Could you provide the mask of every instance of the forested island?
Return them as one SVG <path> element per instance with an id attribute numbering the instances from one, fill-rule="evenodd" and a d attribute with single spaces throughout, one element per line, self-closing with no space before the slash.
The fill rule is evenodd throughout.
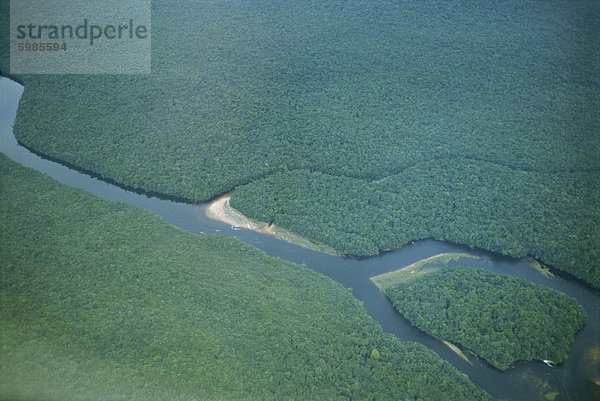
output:
<path id="1" fill-rule="evenodd" d="M 421 344 L 401 342 L 383 331 L 344 287 L 307 268 L 276 259 L 238 241 L 218 236 L 203 237 L 184 232 L 135 207 L 102 200 L 86 192 L 59 184 L 47 177 L 15 163 L 0 154 L 0 217 L 2 276 L 0 283 L 0 337 L 2 341 L 0 396 L 7 399 L 109 399 L 113 400 L 242 399 L 372 399 L 487 400 L 492 399 L 453 367 Z"/>
<path id="2" fill-rule="evenodd" d="M 419 268 L 404 272 L 396 278 L 396 283 L 385 288 L 385 292 L 401 314 L 418 328 L 439 338 L 458 345 L 484 359 L 499 369 L 507 370 L 514 361 L 545 360 L 560 363 L 566 359 L 576 333 L 583 328 L 587 320 L 586 312 L 576 300 L 556 291 L 529 283 L 521 279 L 497 274 L 479 268 L 457 267 L 445 267 L 419 272 Z"/>
<path id="3" fill-rule="evenodd" d="M 600 284 L 599 182 L 600 78 L 597 37 L 600 12 L 598 1 L 463 3 L 407 1 L 321 1 L 245 2 L 237 0 L 229 3 L 180 1 L 176 4 L 153 0 L 152 75 L 55 75 L 17 76 L 27 86 L 14 127 L 19 142 L 40 153 L 130 187 L 195 201 L 205 201 L 237 188 L 231 203 L 252 218 L 267 219 L 349 255 L 372 255 L 424 237 L 443 239 L 516 257 L 528 255 L 599 288 Z M 0 1 L 2 49 L 7 49 L 8 0 Z M 7 70 L 7 52 L 2 52 L 2 71 Z M 305 190 L 300 196 L 293 191 L 298 185 Z"/>

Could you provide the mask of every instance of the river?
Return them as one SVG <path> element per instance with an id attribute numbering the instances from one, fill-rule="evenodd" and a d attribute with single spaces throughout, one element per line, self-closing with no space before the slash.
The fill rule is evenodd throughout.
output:
<path id="1" fill-rule="evenodd" d="M 120 187 L 38 156 L 18 144 L 12 132 L 12 125 L 23 90 L 22 86 L 6 78 L 0 78 L 0 151 L 16 162 L 44 173 L 62 183 L 83 189 L 108 200 L 123 202 L 146 209 L 168 222 L 181 228 L 197 234 L 216 234 L 235 237 L 273 256 L 306 266 L 331 278 L 352 290 L 354 297 L 363 302 L 365 309 L 384 329 L 401 339 L 419 342 L 429 347 L 465 374 L 476 384 L 495 397 L 502 399 L 529 401 L 539 399 L 541 386 L 547 382 L 551 388 L 544 388 L 543 394 L 555 391 L 560 394 L 555 400 L 590 401 L 595 399 L 584 376 L 583 354 L 586 349 L 600 345 L 600 293 L 576 281 L 557 277 L 547 277 L 531 267 L 527 261 L 514 259 L 487 252 L 445 242 L 430 240 L 420 241 L 395 251 L 368 258 L 351 258 L 328 255 L 297 246 L 261 233 L 237 228 L 207 218 L 204 213 L 207 204 L 188 204 L 146 195 Z M 415 328 L 398 313 L 384 294 L 370 281 L 369 277 L 396 269 L 437 254 L 448 252 L 465 252 L 482 257 L 478 260 L 462 259 L 458 264 L 481 267 L 500 274 L 509 274 L 565 293 L 575 298 L 584 306 L 589 318 L 587 325 L 576 337 L 567 361 L 557 367 L 550 367 L 541 362 L 518 362 L 507 371 L 501 372 L 480 359 L 469 355 L 470 364 L 463 360 L 441 342 Z"/>

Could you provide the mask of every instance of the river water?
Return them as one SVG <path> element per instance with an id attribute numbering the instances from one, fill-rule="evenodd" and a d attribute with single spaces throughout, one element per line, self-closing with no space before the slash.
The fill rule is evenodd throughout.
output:
<path id="1" fill-rule="evenodd" d="M 145 195 L 112 184 L 36 155 L 18 144 L 12 132 L 12 125 L 24 87 L 5 78 L 0 78 L 0 151 L 16 162 L 46 174 L 62 183 L 83 189 L 108 200 L 123 202 L 146 209 L 168 222 L 181 228 L 197 234 L 216 234 L 235 237 L 262 250 L 268 254 L 306 266 L 331 278 L 352 290 L 353 295 L 364 304 L 366 311 L 386 330 L 402 340 L 416 341 L 426 345 L 467 375 L 476 384 L 495 397 L 502 399 L 530 401 L 540 399 L 540 394 L 559 392 L 558 400 L 586 401 L 595 399 L 590 385 L 585 378 L 586 363 L 582 355 L 586 349 L 600 345 L 600 293 L 576 281 L 554 277 L 547 277 L 531 267 L 527 261 L 514 259 L 487 252 L 445 242 L 430 240 L 420 241 L 395 251 L 368 258 L 347 258 L 328 255 L 297 246 L 264 234 L 237 228 L 207 218 L 204 213 L 207 204 L 187 204 Z M 587 311 L 589 320 L 586 326 L 576 337 L 567 361 L 557 367 L 550 367 L 541 362 L 518 362 L 507 371 L 501 372 L 480 359 L 468 354 L 470 362 L 464 361 L 441 342 L 415 328 L 394 309 L 387 297 L 376 288 L 369 277 L 396 269 L 428 257 L 444 252 L 466 252 L 482 258 L 478 260 L 462 258 L 457 264 L 481 267 L 500 274 L 509 274 L 565 293 L 577 299 Z"/>

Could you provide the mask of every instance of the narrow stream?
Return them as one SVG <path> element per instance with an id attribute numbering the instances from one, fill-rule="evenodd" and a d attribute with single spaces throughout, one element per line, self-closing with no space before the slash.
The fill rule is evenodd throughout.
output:
<path id="1" fill-rule="evenodd" d="M 416 341 L 426 345 L 467 375 L 472 381 L 495 397 L 502 399 L 530 401 L 540 399 L 540 395 L 558 391 L 559 395 L 555 400 L 590 401 L 595 399 L 584 373 L 585 367 L 583 354 L 586 349 L 600 345 L 600 293 L 574 281 L 553 277 L 546 277 L 534 269 L 525 260 L 517 260 L 487 252 L 449 243 L 431 240 L 420 241 L 399 250 L 368 258 L 344 258 L 324 254 L 294 245 L 267 235 L 230 226 L 207 218 L 204 213 L 207 204 L 187 204 L 152 197 L 121 188 L 38 156 L 18 144 L 12 132 L 12 126 L 23 87 L 5 78 L 0 78 L 0 151 L 16 162 L 46 174 L 62 183 L 83 189 L 108 200 L 123 202 L 146 209 L 168 222 L 181 228 L 197 234 L 216 234 L 235 237 L 262 250 L 268 254 L 296 263 L 302 264 L 333 279 L 352 290 L 354 296 L 363 303 L 369 315 L 379 322 L 385 330 L 404 340 Z M 369 277 L 399 268 L 428 257 L 444 252 L 467 252 L 482 258 L 478 260 L 465 259 L 455 262 L 464 265 L 481 267 L 500 274 L 507 274 L 558 290 L 578 299 L 587 311 L 589 318 L 587 325 L 576 337 L 567 361 L 559 366 L 550 368 L 541 362 L 518 362 L 505 373 L 493 368 L 484 361 L 469 355 L 470 363 L 465 362 L 441 342 L 415 328 L 394 309 L 387 297 L 376 288 Z"/>

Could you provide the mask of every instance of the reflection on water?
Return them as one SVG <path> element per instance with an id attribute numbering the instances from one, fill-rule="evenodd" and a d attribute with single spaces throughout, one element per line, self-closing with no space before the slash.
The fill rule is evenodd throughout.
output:
<path id="1" fill-rule="evenodd" d="M 59 182 L 86 190 L 105 199 L 123 202 L 146 209 L 174 225 L 197 234 L 217 234 L 235 237 L 272 255 L 306 266 L 331 278 L 352 289 L 353 295 L 362 302 L 368 313 L 381 324 L 384 329 L 402 339 L 423 343 L 470 377 L 473 382 L 498 398 L 510 400 L 597 400 L 598 388 L 590 380 L 590 375 L 600 376 L 597 364 L 587 358 L 586 350 L 600 346 L 600 294 L 579 283 L 545 275 L 535 269 L 525 260 L 516 260 L 479 250 L 472 250 L 463 246 L 431 240 L 420 241 L 396 251 L 369 258 L 343 258 L 315 252 L 260 233 L 246 230 L 236 230 L 230 225 L 208 219 L 204 214 L 207 204 L 194 205 L 171 201 L 132 192 L 35 155 L 17 144 L 12 132 L 12 124 L 23 87 L 3 77 L 0 81 L 0 151 L 21 164 L 47 174 Z M 504 373 L 491 367 L 484 361 L 469 354 L 469 363 L 463 360 L 444 344 L 415 328 L 398 314 L 384 294 L 370 281 L 369 277 L 397 269 L 433 255 L 449 252 L 466 252 L 482 257 L 478 260 L 464 259 L 450 263 L 481 267 L 500 274 L 507 274 L 558 290 L 578 299 L 587 311 L 589 318 L 588 324 L 576 337 L 567 361 L 560 366 L 550 367 L 540 362 L 520 362 Z"/>

